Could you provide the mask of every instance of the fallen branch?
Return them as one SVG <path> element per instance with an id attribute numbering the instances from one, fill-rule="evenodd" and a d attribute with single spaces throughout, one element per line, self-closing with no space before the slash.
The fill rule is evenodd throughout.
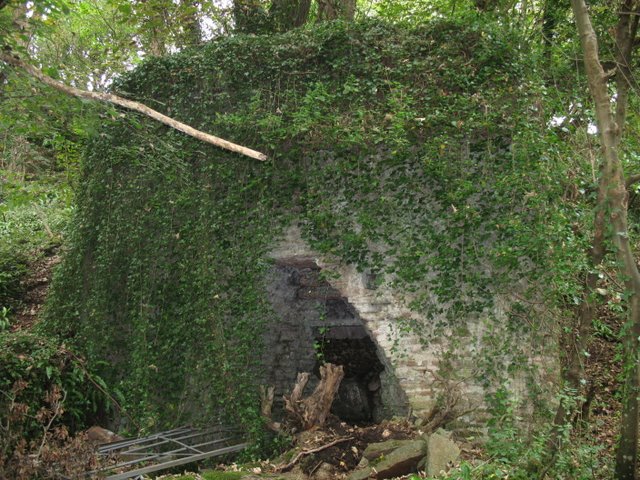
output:
<path id="1" fill-rule="evenodd" d="M 294 458 L 294 459 L 287 464 L 279 467 L 276 467 L 275 472 L 284 472 L 289 470 L 304 456 L 319 452 L 341 443 L 351 440 L 353 440 L 353 437 L 343 437 L 321 446 L 314 449 L 304 450 L 298 453 Z"/>
<path id="2" fill-rule="evenodd" d="M 4 51 L 0 51 L 0 60 L 15 67 L 18 67 L 45 84 L 66 94 L 80 98 L 105 102 L 113 104 L 136 111 L 201 141 L 262 161 L 266 160 L 267 156 L 262 153 L 209 134 L 205 133 L 165 115 L 141 103 L 123 98 L 116 95 L 102 92 L 90 92 L 69 86 L 46 75 L 40 70 L 24 62 L 17 57 Z"/>

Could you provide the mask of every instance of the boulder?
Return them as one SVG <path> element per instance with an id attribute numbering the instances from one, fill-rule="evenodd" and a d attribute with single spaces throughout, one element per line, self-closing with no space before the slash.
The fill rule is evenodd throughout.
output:
<path id="1" fill-rule="evenodd" d="M 406 445 L 413 443 L 416 440 L 389 440 L 384 442 L 376 443 L 369 444 L 366 448 L 363 453 L 363 457 L 370 461 L 374 461 L 378 460 L 381 456 L 385 456 L 397 449 Z"/>
<path id="2" fill-rule="evenodd" d="M 427 444 L 422 440 L 414 440 L 394 450 L 384 457 L 371 468 L 376 472 L 374 478 L 383 479 L 398 477 L 417 471 L 417 467 L 419 463 L 425 456 L 427 452 Z"/>
<path id="3" fill-rule="evenodd" d="M 420 461 L 425 457 L 427 445 L 423 439 L 416 440 L 390 440 L 386 442 L 377 443 L 369 445 L 365 451 L 361 464 L 369 466 L 354 471 L 349 475 L 348 480 L 363 480 L 368 478 L 381 479 L 393 478 L 415 472 Z"/>
<path id="4" fill-rule="evenodd" d="M 428 476 L 436 476 L 442 471 L 446 471 L 453 464 L 457 461 L 460 455 L 460 450 L 455 442 L 442 433 L 436 432 L 428 437 L 428 451 L 424 468 Z"/>
<path id="5" fill-rule="evenodd" d="M 364 469 L 360 469 L 352 471 L 347 478 L 347 480 L 363 480 L 371 478 L 376 478 L 372 476 L 374 472 L 370 467 L 368 467 Z"/>
<path id="6" fill-rule="evenodd" d="M 333 402 L 331 409 L 332 413 L 344 421 L 357 422 L 370 420 L 372 415 L 371 407 L 366 388 L 355 379 L 349 378 L 345 378 L 341 383 L 337 394 Z"/>
<path id="7" fill-rule="evenodd" d="M 330 464 L 325 462 L 317 469 L 313 475 L 313 480 L 335 480 L 336 476 L 335 468 Z"/>

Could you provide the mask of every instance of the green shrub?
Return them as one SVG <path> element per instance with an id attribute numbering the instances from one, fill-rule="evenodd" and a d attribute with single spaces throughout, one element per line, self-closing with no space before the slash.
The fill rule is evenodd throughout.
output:
<path id="1" fill-rule="evenodd" d="M 27 270 L 27 261 L 25 257 L 15 252 L 10 252 L 0 248 L 0 307 L 5 307 L 7 308 L 15 306 L 23 292 L 21 281 Z"/>

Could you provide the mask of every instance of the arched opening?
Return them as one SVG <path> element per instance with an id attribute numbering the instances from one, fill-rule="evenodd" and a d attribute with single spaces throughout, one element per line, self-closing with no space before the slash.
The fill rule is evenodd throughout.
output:
<path id="1" fill-rule="evenodd" d="M 344 366 L 345 375 L 331 409 L 332 413 L 346 422 L 359 424 L 372 422 L 378 416 L 376 411 L 381 405 L 380 387 L 381 389 L 380 373 L 385 370 L 377 355 L 376 346 L 363 326 L 333 327 L 316 329 L 314 343 L 317 353 L 317 361 L 313 372 L 319 377 L 319 367 L 322 362 L 331 363 Z"/>
<path id="2" fill-rule="evenodd" d="M 267 279 L 269 298 L 276 314 L 274 321 L 266 330 L 264 360 L 266 383 L 275 386 L 274 410 L 281 406 L 278 401 L 285 394 L 289 393 L 299 372 L 313 372 L 307 387 L 307 394 L 316 386 L 319 379 L 319 366 L 324 362 L 343 365 L 345 374 L 331 411 L 344 422 L 362 424 L 380 420 L 390 413 L 383 403 L 385 385 L 389 388 L 396 388 L 391 382 L 395 379 L 385 366 L 382 353 L 355 309 L 324 277 L 320 267 L 309 257 L 291 257 L 284 259 L 277 259 Z"/>

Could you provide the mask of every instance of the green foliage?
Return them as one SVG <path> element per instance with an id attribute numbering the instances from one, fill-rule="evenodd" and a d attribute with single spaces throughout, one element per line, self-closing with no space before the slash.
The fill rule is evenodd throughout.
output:
<path id="1" fill-rule="evenodd" d="M 108 402 L 102 395 L 88 380 L 88 373 L 80 360 L 51 337 L 37 333 L 0 331 L 0 408 L 3 433 L 3 440 L 0 444 L 2 452 L 1 458 L 11 452 L 18 442 L 25 442 L 42 436 L 43 428 L 48 422 L 51 412 L 56 411 L 50 426 L 65 425 L 73 431 L 85 426 L 88 419 L 105 412 L 109 407 Z M 61 399 L 61 409 L 53 408 L 52 405 Z M 93 381 L 101 382 L 98 376 Z"/>
<path id="2" fill-rule="evenodd" d="M 486 447 L 487 461 L 465 462 L 441 478 L 450 480 L 499 479 L 526 480 L 532 478 L 539 478 L 587 480 L 610 477 L 610 466 L 605 463 L 600 453 L 604 447 L 596 443 L 588 436 L 583 437 L 572 432 L 572 425 L 566 425 L 561 436 L 562 446 L 551 461 L 548 455 L 549 434 L 545 432 L 525 433 L 529 428 L 525 419 L 518 417 L 517 412 L 521 410 L 504 388 L 497 391 L 492 400 L 492 418 L 489 423 L 488 440 Z M 560 400 L 575 403 L 575 396 L 568 396 Z"/>
<path id="3" fill-rule="evenodd" d="M 132 114 L 106 121 L 100 134 L 94 136 L 83 165 L 70 252 L 57 277 L 49 305 L 48 326 L 81 348 L 109 384 L 126 393 L 128 406 L 148 426 L 223 416 L 256 421 L 255 372 L 259 371 L 261 326 L 273 315 L 264 295 L 265 254 L 295 212 L 313 248 L 355 264 L 405 292 L 412 307 L 435 321 L 425 324 L 407 324 L 428 343 L 449 330 L 474 335 L 465 327 L 470 318 L 484 319 L 483 342 L 491 352 L 477 352 L 477 363 L 488 383 L 519 367 L 523 353 L 513 349 L 522 334 L 545 326 L 523 322 L 529 312 L 526 302 L 505 322 L 493 316 L 493 297 L 512 290 L 525 275 L 531 282 L 519 291 L 542 290 L 558 302 L 575 289 L 574 267 L 584 265 L 584 239 L 577 238 L 570 226 L 583 211 L 558 203 L 566 186 L 567 165 L 559 160 L 567 150 L 534 107 L 545 102 L 544 88 L 534 70 L 537 58 L 520 51 L 514 34 L 499 24 L 472 25 L 443 21 L 410 29 L 376 21 L 347 25 L 337 22 L 275 36 L 236 36 L 215 41 L 199 49 L 146 62 L 113 87 L 133 98 L 152 99 L 165 113 L 223 137 L 267 152 L 272 160 L 261 164 L 217 150 Z M 542 287 L 550 282 L 559 284 L 558 293 Z M 97 366 L 108 358 L 109 368 Z"/>
<path id="4" fill-rule="evenodd" d="M 38 258 L 44 250 L 59 244 L 61 237 L 60 233 L 66 224 L 71 208 L 71 191 L 64 183 L 54 178 L 45 181 L 34 178 L 28 179 L 11 171 L 0 170 L 0 308 L 10 309 L 17 306 L 23 291 L 22 281 L 27 271 L 28 264 Z"/>

